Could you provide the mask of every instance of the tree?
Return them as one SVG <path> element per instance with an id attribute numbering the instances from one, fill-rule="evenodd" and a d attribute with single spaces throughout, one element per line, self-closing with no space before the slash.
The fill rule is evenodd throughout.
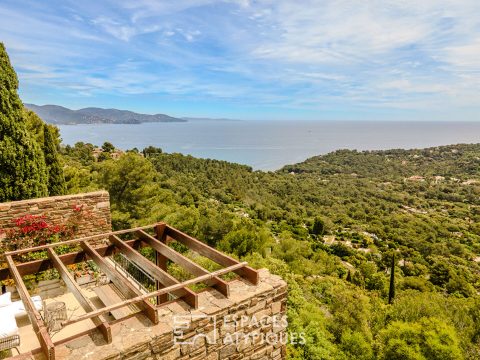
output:
<path id="1" fill-rule="evenodd" d="M 232 217 L 222 211 L 216 207 L 210 206 L 201 206 L 199 210 L 200 217 L 198 227 L 198 236 L 200 240 L 204 241 L 211 246 L 216 246 L 219 241 L 232 230 L 233 224 Z"/>
<path id="2" fill-rule="evenodd" d="M 432 266 L 431 271 L 430 282 L 431 282 L 435 285 L 437 285 L 442 287 L 446 285 L 449 281 L 452 275 L 451 267 L 443 262 L 437 262 Z"/>
<path id="3" fill-rule="evenodd" d="M 43 148 L 44 136 L 44 121 L 34 112 L 24 107 L 23 111 L 26 123 L 26 127 L 28 132 L 34 137 L 35 141 L 39 144 L 41 148 Z"/>
<path id="4" fill-rule="evenodd" d="M 111 159 L 110 153 L 106 152 L 101 152 L 98 156 L 97 161 L 100 162 L 101 162 Z"/>
<path id="5" fill-rule="evenodd" d="M 48 189 L 49 195 L 61 195 L 65 193 L 65 180 L 63 170 L 60 161 L 58 151 L 58 147 L 59 145 L 54 134 L 55 129 L 50 125 L 44 124 L 44 132 L 43 150 L 45 158 L 45 162 L 47 167 L 48 179 Z"/>
<path id="6" fill-rule="evenodd" d="M 390 324 L 384 329 L 380 331 L 378 341 L 378 359 L 385 360 L 462 360 L 463 358 L 459 340 L 455 329 L 441 320 L 434 318 L 424 318 L 417 322 L 405 322 L 395 321 Z"/>
<path id="7" fill-rule="evenodd" d="M 11 65 L 9 58 L 3 43 L 0 43 L 0 201 L 18 200 L 44 196 L 48 194 L 47 185 L 47 171 L 44 157 L 39 145 L 27 130 L 23 109 L 23 105 L 18 95 L 18 80 L 15 72 Z"/>
<path id="8" fill-rule="evenodd" d="M 395 295 L 395 253 L 392 254 L 391 267 L 390 281 L 389 294 L 388 303 L 391 304 L 393 303 Z"/>
<path id="9" fill-rule="evenodd" d="M 347 355 L 349 360 L 370 360 L 374 359 L 374 354 L 370 342 L 359 332 L 352 332 L 349 328 L 343 332 L 340 345 L 343 352 Z"/>
<path id="10" fill-rule="evenodd" d="M 143 152 L 142 150 L 144 156 L 148 158 L 148 157 L 153 156 L 157 154 L 161 154 L 163 149 L 152 146 L 149 146 L 145 148 L 144 147 Z"/>
<path id="11" fill-rule="evenodd" d="M 325 223 L 320 217 L 316 217 L 314 220 L 313 227 L 312 225 L 311 233 L 318 236 L 322 236 L 324 234 L 325 230 Z"/>
<path id="12" fill-rule="evenodd" d="M 78 142 L 73 146 L 67 145 L 61 149 L 63 155 L 66 155 L 66 162 L 69 163 L 69 160 L 74 163 L 78 163 L 82 166 L 88 166 L 92 165 L 95 161 L 95 156 L 94 158 L 93 153 L 95 148 L 94 145 L 89 143 Z"/>
<path id="13" fill-rule="evenodd" d="M 105 152 L 109 153 L 115 150 L 115 148 L 113 144 L 109 142 L 104 142 L 104 144 L 102 146 L 102 150 Z"/>
<path id="14" fill-rule="evenodd" d="M 127 153 L 117 161 L 109 160 L 99 163 L 98 183 L 104 188 L 109 191 L 112 205 L 112 221 L 116 227 L 119 223 L 115 223 L 115 217 L 122 215 L 122 223 L 126 225 L 125 214 L 133 220 L 146 217 L 159 192 L 158 186 L 155 182 L 156 172 L 152 165 L 148 160 L 137 154 L 133 153 Z"/>
<path id="15" fill-rule="evenodd" d="M 219 248 L 225 251 L 236 254 L 240 257 L 244 256 L 253 252 L 260 252 L 264 248 L 267 243 L 269 239 L 268 234 L 264 231 L 253 230 L 253 229 L 243 228 L 229 232 L 219 244 Z"/>

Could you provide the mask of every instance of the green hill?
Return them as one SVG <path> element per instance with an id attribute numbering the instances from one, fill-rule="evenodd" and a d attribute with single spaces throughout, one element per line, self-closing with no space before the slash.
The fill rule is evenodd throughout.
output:
<path id="1" fill-rule="evenodd" d="M 63 149 L 69 191 L 74 192 L 94 188 L 106 188 L 111 193 L 114 227 L 125 227 L 163 220 L 212 245 L 250 262 L 253 266 L 266 267 L 284 277 L 289 283 L 289 331 L 305 334 L 307 344 L 289 345 L 289 359 L 479 359 L 480 267 L 480 145 L 454 145 L 427 149 L 360 152 L 343 150 L 312 158 L 302 163 L 288 166 L 277 172 L 253 171 L 247 166 L 149 150 L 147 159 L 133 151 L 116 160 L 95 161 L 91 155 L 92 145 L 80 143 Z M 393 253 L 395 257 L 396 296 L 392 305 L 388 305 L 389 280 Z"/>

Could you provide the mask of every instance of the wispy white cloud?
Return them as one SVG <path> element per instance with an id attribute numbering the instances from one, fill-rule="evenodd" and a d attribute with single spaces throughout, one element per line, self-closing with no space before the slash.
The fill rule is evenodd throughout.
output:
<path id="1" fill-rule="evenodd" d="M 151 94 L 181 98 L 248 104 L 255 107 L 269 106 L 319 112 L 327 107 L 375 112 L 377 108 L 397 110 L 406 109 L 422 112 L 461 112 L 463 107 L 480 109 L 480 3 L 476 0 L 428 0 L 420 1 L 368 0 L 360 2 L 352 0 L 311 0 L 299 1 L 277 0 L 188 0 L 166 1 L 144 0 L 107 0 L 81 5 L 71 0 L 51 0 L 48 5 L 30 1 L 5 0 L 0 5 L 0 31 L 19 73 L 23 88 L 52 88 L 57 97 L 62 88 L 70 96 L 121 96 Z M 29 101 L 35 101 L 35 94 L 25 91 Z"/>
<path id="2" fill-rule="evenodd" d="M 473 71 L 480 72 L 480 34 L 477 37 L 468 42 L 464 44 L 459 44 L 446 47 L 443 55 L 443 59 L 448 63 L 455 67 L 456 70 L 465 71 Z"/>

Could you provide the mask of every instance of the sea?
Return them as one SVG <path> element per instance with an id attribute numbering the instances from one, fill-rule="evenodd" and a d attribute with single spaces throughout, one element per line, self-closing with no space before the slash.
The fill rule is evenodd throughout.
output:
<path id="1" fill-rule="evenodd" d="M 72 145 L 79 141 L 100 145 L 107 141 L 124 150 L 136 148 L 140 150 L 150 145 L 161 148 L 164 152 L 188 154 L 201 158 L 209 158 L 249 165 L 255 170 L 274 171 L 286 165 L 301 162 L 312 156 L 324 154 L 340 149 L 372 150 L 421 148 L 461 143 L 480 143 L 480 122 L 465 122 L 459 121 L 441 122 L 423 121 L 262 121 L 193 120 L 187 122 L 165 123 L 76 125 L 59 125 L 63 143 Z"/>

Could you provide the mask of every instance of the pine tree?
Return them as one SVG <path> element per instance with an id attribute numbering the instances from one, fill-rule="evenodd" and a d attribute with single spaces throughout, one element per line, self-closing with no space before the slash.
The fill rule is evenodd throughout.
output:
<path id="1" fill-rule="evenodd" d="M 324 234 L 325 230 L 325 224 L 323 220 L 319 217 L 316 217 L 314 220 L 313 227 L 312 225 L 311 233 L 318 236 L 322 236 Z"/>
<path id="2" fill-rule="evenodd" d="M 391 270 L 390 279 L 389 296 L 388 303 L 391 304 L 393 303 L 395 295 L 395 253 L 393 253 L 392 256 Z"/>
<path id="3" fill-rule="evenodd" d="M 62 167 L 61 166 L 58 153 L 58 143 L 54 134 L 54 128 L 50 125 L 44 124 L 43 133 L 44 138 L 43 145 L 43 149 L 48 176 L 48 191 L 50 196 L 57 195 L 63 195 L 65 192 L 65 181 Z"/>
<path id="4" fill-rule="evenodd" d="M 40 147 L 27 130 L 23 110 L 23 105 L 17 93 L 18 87 L 18 80 L 15 72 L 11 65 L 9 58 L 3 43 L 0 43 L 0 201 L 17 200 L 43 196 L 47 195 L 47 173 L 44 157 Z"/>

